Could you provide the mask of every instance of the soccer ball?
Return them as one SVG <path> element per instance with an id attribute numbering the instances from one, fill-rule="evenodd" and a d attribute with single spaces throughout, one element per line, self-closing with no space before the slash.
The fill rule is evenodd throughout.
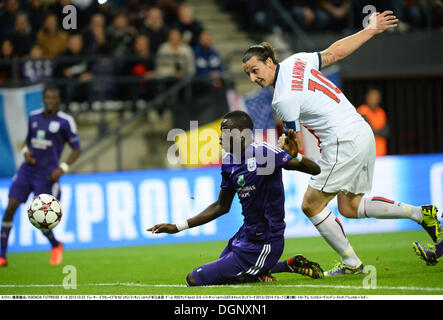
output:
<path id="1" fill-rule="evenodd" d="M 61 206 L 58 200 L 53 196 L 49 194 L 41 194 L 34 197 L 31 202 L 28 208 L 28 217 L 32 225 L 37 228 L 41 230 L 48 230 L 52 229 L 59 224 L 62 217 L 62 213 Z"/>

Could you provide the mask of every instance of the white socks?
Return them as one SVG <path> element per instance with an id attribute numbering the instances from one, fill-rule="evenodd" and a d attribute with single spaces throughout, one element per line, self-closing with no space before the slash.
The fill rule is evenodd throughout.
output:
<path id="1" fill-rule="evenodd" d="M 393 219 L 408 218 L 420 223 L 423 221 L 423 215 L 420 207 L 413 206 L 399 202 L 394 201 L 381 197 L 374 197 L 370 198 L 362 198 L 362 199 L 358 208 L 358 218 L 368 218 L 370 217 L 380 219 Z"/>
<path id="2" fill-rule="evenodd" d="M 354 267 L 358 266 L 362 263 L 355 253 L 347 238 L 340 222 L 330 210 L 326 207 L 318 214 L 309 218 L 313 224 L 327 242 L 341 257 L 341 261 L 345 264 Z M 420 207 L 413 206 L 399 202 L 394 201 L 381 197 L 373 197 L 371 198 L 362 198 L 358 210 L 358 218 L 396 219 L 404 218 L 408 218 L 420 223 L 423 221 L 423 215 Z"/>
<path id="3" fill-rule="evenodd" d="M 353 267 L 357 267 L 362 263 L 355 253 L 346 236 L 340 222 L 330 210 L 327 207 L 318 214 L 314 216 L 309 218 L 313 224 L 328 243 L 341 257 L 341 261 L 345 264 Z"/>

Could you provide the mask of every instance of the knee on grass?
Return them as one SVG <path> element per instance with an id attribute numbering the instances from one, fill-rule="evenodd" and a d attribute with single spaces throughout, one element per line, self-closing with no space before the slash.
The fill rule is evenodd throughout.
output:
<path id="1" fill-rule="evenodd" d="M 198 286 L 198 285 L 192 275 L 192 272 L 191 272 L 187 275 L 186 280 L 187 287 L 188 286 Z"/>

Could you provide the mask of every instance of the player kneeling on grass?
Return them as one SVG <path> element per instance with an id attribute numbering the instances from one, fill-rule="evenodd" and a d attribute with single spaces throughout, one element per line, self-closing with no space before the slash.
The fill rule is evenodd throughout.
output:
<path id="1" fill-rule="evenodd" d="M 300 254 L 279 262 L 284 246 L 285 215 L 284 206 L 284 190 L 282 178 L 282 168 L 300 171 L 315 175 L 320 172 L 319 166 L 309 159 L 291 151 L 296 150 L 293 139 L 287 139 L 285 150 L 263 143 L 258 144 L 252 142 L 253 121 L 246 112 L 234 111 L 225 115 L 221 123 L 222 132 L 219 143 L 226 152 L 221 168 L 222 180 L 218 200 L 197 215 L 179 224 L 158 224 L 146 230 L 155 233 L 176 233 L 185 229 L 203 225 L 215 219 L 229 211 L 234 197 L 237 192 L 241 204 L 244 222 L 238 231 L 229 241 L 218 260 L 196 268 L 187 275 L 186 282 L 190 286 L 215 285 L 264 281 L 275 281 L 271 273 L 288 272 L 298 273 L 313 278 L 323 278 L 323 271 L 319 264 L 310 261 Z"/>

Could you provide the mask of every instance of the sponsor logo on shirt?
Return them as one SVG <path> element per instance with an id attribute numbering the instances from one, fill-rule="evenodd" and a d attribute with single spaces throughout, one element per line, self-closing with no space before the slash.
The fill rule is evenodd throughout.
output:
<path id="1" fill-rule="evenodd" d="M 237 184 L 242 187 L 246 184 L 245 183 L 244 175 L 240 175 L 237 180 Z"/>
<path id="2" fill-rule="evenodd" d="M 239 198 L 243 198 L 250 197 L 250 194 L 256 190 L 256 186 L 254 185 L 250 186 L 246 186 L 238 188 L 237 189 L 237 193 Z"/>
<path id="3" fill-rule="evenodd" d="M 246 182 L 244 178 L 244 175 L 240 175 L 237 179 L 237 183 L 240 187 L 236 189 L 237 193 L 239 198 L 243 198 L 250 197 L 250 193 L 255 191 L 256 189 L 255 185 L 249 186 L 245 186 Z"/>
<path id="4" fill-rule="evenodd" d="M 36 137 L 31 139 L 31 146 L 36 149 L 40 149 L 45 150 L 49 147 L 52 146 L 52 141 L 50 140 L 46 140 L 45 137 L 45 131 L 43 130 L 37 130 Z"/>
<path id="5" fill-rule="evenodd" d="M 36 138 L 32 138 L 31 141 L 31 146 L 36 149 L 40 149 L 45 150 L 49 147 L 52 146 L 52 141 L 50 140 L 40 139 Z"/>
<path id="6" fill-rule="evenodd" d="M 39 139 L 45 139 L 45 131 L 43 130 L 38 130 L 36 134 L 36 138 Z"/>

